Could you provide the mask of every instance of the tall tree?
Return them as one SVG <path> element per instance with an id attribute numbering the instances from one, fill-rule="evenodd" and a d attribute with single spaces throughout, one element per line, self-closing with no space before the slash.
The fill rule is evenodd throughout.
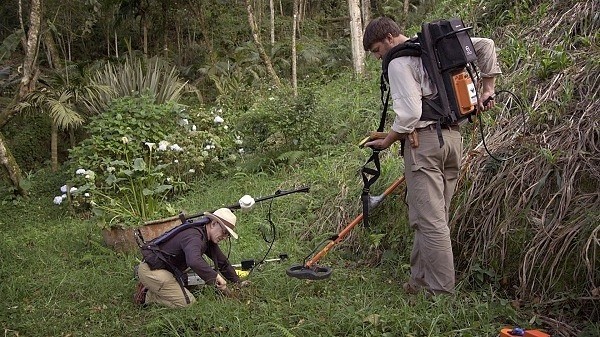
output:
<path id="1" fill-rule="evenodd" d="M 31 0 L 30 6 L 30 12 L 29 29 L 27 36 L 25 55 L 22 70 L 23 76 L 22 76 L 17 99 L 21 98 L 33 90 L 38 74 L 38 68 L 36 64 L 39 47 L 39 37 L 41 22 L 41 0 Z"/>
<path id="2" fill-rule="evenodd" d="M 410 2 L 409 0 L 404 0 L 403 7 L 403 17 L 401 21 L 400 27 L 401 31 L 405 31 L 407 18 L 408 18 L 408 14 Z"/>
<path id="3" fill-rule="evenodd" d="M 15 188 L 16 192 L 22 196 L 26 196 L 27 192 L 22 186 L 22 172 L 20 168 L 16 162 L 10 151 L 6 145 L 2 134 L 0 131 L 0 165 L 4 166 L 12 183 Z"/>
<path id="4" fill-rule="evenodd" d="M 37 58 L 39 47 L 39 35 L 41 23 L 42 10 L 41 5 L 41 0 L 31 0 L 30 5 L 29 22 L 27 38 L 24 42 L 24 47 L 25 55 L 22 67 L 22 76 L 18 90 L 13 103 L 16 103 L 34 89 L 38 74 Z M 22 173 L 20 168 L 9 149 L 6 146 L 1 133 L 0 136 L 0 162 L 5 168 L 13 185 L 19 194 L 24 196 L 28 193 L 22 188 L 21 178 L 22 180 Z M 15 115 L 17 111 L 12 105 L 6 109 L 0 115 L 0 129 Z M 22 11 L 21 1 L 19 1 L 19 16 L 22 17 Z"/>
<path id="5" fill-rule="evenodd" d="M 363 31 L 364 29 L 370 20 L 371 14 L 371 1 L 369 0 L 362 0 L 361 3 L 362 19 L 363 27 Z M 404 0 L 407 1 L 409 0 Z"/>
<path id="6" fill-rule="evenodd" d="M 259 54 L 273 83 L 278 87 L 282 86 L 281 82 L 273 67 L 270 57 L 267 54 L 261 42 L 258 34 L 259 30 L 255 22 L 252 7 L 249 0 L 245 0 L 248 16 L 248 20 L 251 30 L 253 38 L 259 52 Z"/>
<path id="7" fill-rule="evenodd" d="M 292 85 L 295 98 L 297 95 L 297 61 L 296 38 L 296 33 L 298 18 L 298 9 L 299 5 L 298 0 L 294 0 L 293 7 L 294 5 L 293 12 L 293 18 L 292 41 Z"/>
<path id="8" fill-rule="evenodd" d="M 360 5 L 360 0 L 348 0 L 349 7 L 351 40 L 352 54 L 354 73 L 362 75 L 364 72 L 364 63 L 365 53 L 362 47 L 362 25 Z"/>
<path id="9" fill-rule="evenodd" d="M 275 15 L 274 0 L 270 0 L 269 7 L 270 5 L 270 32 L 271 32 L 270 36 L 271 40 L 270 39 L 271 45 L 271 47 L 273 47 L 275 43 Z"/>

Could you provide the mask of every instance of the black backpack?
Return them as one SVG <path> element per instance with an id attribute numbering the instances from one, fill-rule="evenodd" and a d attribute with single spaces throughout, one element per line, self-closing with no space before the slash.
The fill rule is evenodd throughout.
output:
<path id="1" fill-rule="evenodd" d="M 448 125 L 453 125 L 464 119 L 469 119 L 476 112 L 477 98 L 477 93 L 474 83 L 476 83 L 476 57 L 474 47 L 468 32 L 472 27 L 464 27 L 463 21 L 459 18 L 446 19 L 422 24 L 421 32 L 416 37 L 391 49 L 384 57 L 382 61 L 381 88 L 383 97 L 385 90 L 387 93 L 379 131 L 383 131 L 383 125 L 389 100 L 388 75 L 388 67 L 390 62 L 397 57 L 410 56 L 420 57 L 427 72 L 438 90 L 438 95 L 435 99 L 423 98 L 423 108 L 421 120 L 437 122 L 438 132 L 441 147 L 443 142 L 441 135 L 441 126 Z"/>

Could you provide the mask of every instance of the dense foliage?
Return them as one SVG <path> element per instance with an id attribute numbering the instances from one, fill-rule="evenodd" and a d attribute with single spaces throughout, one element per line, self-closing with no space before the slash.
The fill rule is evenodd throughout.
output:
<path id="1" fill-rule="evenodd" d="M 186 107 L 175 103 L 156 104 L 153 97 L 143 96 L 116 99 L 104 113 L 93 117 L 85 129 L 89 136 L 70 152 L 71 161 L 70 170 L 74 177 L 70 184 L 78 188 L 73 196 L 77 202 L 77 206 L 86 209 L 90 208 L 113 223 L 126 221 L 131 225 L 136 225 L 141 220 L 151 220 L 175 211 L 165 202 L 170 198 L 187 190 L 186 184 L 210 167 L 212 171 L 224 170 L 239 158 L 242 148 L 236 149 L 242 142 L 239 136 L 235 136 L 233 131 L 229 130 L 222 117 L 203 109 Z"/>

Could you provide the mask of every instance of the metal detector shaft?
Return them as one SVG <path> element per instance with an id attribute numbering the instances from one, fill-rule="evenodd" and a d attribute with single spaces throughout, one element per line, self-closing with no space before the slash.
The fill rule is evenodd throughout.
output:
<path id="1" fill-rule="evenodd" d="M 256 203 L 276 198 L 295 193 L 304 192 L 309 192 L 310 186 L 305 186 L 307 187 L 302 187 L 297 189 L 286 191 L 279 191 L 275 194 L 255 199 Z M 204 216 L 204 212 L 202 212 L 197 214 L 186 216 L 182 219 L 182 223 L 186 220 Z M 239 202 L 225 207 L 232 210 L 242 208 Z M 217 209 L 210 211 L 212 214 Z"/>
<path id="2" fill-rule="evenodd" d="M 335 240 L 331 241 L 323 248 L 312 258 L 305 264 L 305 267 L 310 268 L 323 257 L 337 244 L 341 241 L 351 232 L 353 228 L 363 220 L 363 212 L 350 223 L 340 232 Z M 404 182 L 405 178 L 402 176 L 396 180 L 383 192 L 382 197 L 385 197 L 395 190 L 400 184 Z"/>
<path id="3" fill-rule="evenodd" d="M 271 199 L 284 196 L 290 194 L 302 192 L 309 192 L 310 187 L 306 186 L 308 187 L 304 187 L 293 190 L 285 191 L 279 191 L 279 192 L 269 196 L 261 197 L 255 199 L 255 202 L 260 202 Z M 227 206 L 227 208 L 232 209 L 240 209 L 241 207 L 239 203 L 239 202 L 230 206 Z"/>
<path id="4" fill-rule="evenodd" d="M 303 265 L 294 265 L 286 270 L 286 274 L 291 277 L 302 279 L 317 280 L 321 280 L 329 277 L 332 271 L 330 267 L 318 266 L 316 263 L 323 257 L 337 244 L 341 241 L 351 232 L 353 228 L 363 220 L 363 213 L 361 213 L 339 233 L 335 239 L 331 241 L 316 254 L 307 262 Z M 404 175 L 396 180 L 384 191 L 382 195 L 378 197 L 381 200 L 391 193 L 401 184 L 405 181 Z"/>

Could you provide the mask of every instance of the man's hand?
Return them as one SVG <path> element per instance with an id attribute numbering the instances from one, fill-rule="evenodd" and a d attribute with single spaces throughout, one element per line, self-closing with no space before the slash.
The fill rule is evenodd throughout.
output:
<path id="1" fill-rule="evenodd" d="M 413 130 L 407 137 L 408 139 L 412 148 L 416 148 L 420 146 L 419 145 L 418 134 L 416 130 Z"/>
<path id="2" fill-rule="evenodd" d="M 494 107 L 495 105 L 494 94 L 493 92 L 491 93 L 486 93 L 482 94 L 478 102 L 478 111 L 482 112 L 490 109 Z"/>
<path id="3" fill-rule="evenodd" d="M 495 105 L 494 97 L 495 93 L 495 77 L 484 77 L 481 82 L 481 93 L 478 102 L 478 111 L 481 112 L 488 110 L 494 107 Z"/>
<path id="4" fill-rule="evenodd" d="M 367 147 L 372 147 L 373 149 L 382 150 L 383 150 L 390 146 L 386 144 L 385 139 L 376 139 L 365 143 L 364 146 Z"/>
<path id="5" fill-rule="evenodd" d="M 223 292 L 225 292 L 227 289 L 227 283 L 225 279 L 219 274 L 217 274 L 217 276 L 215 280 L 215 284 L 217 288 L 218 289 Z"/>

